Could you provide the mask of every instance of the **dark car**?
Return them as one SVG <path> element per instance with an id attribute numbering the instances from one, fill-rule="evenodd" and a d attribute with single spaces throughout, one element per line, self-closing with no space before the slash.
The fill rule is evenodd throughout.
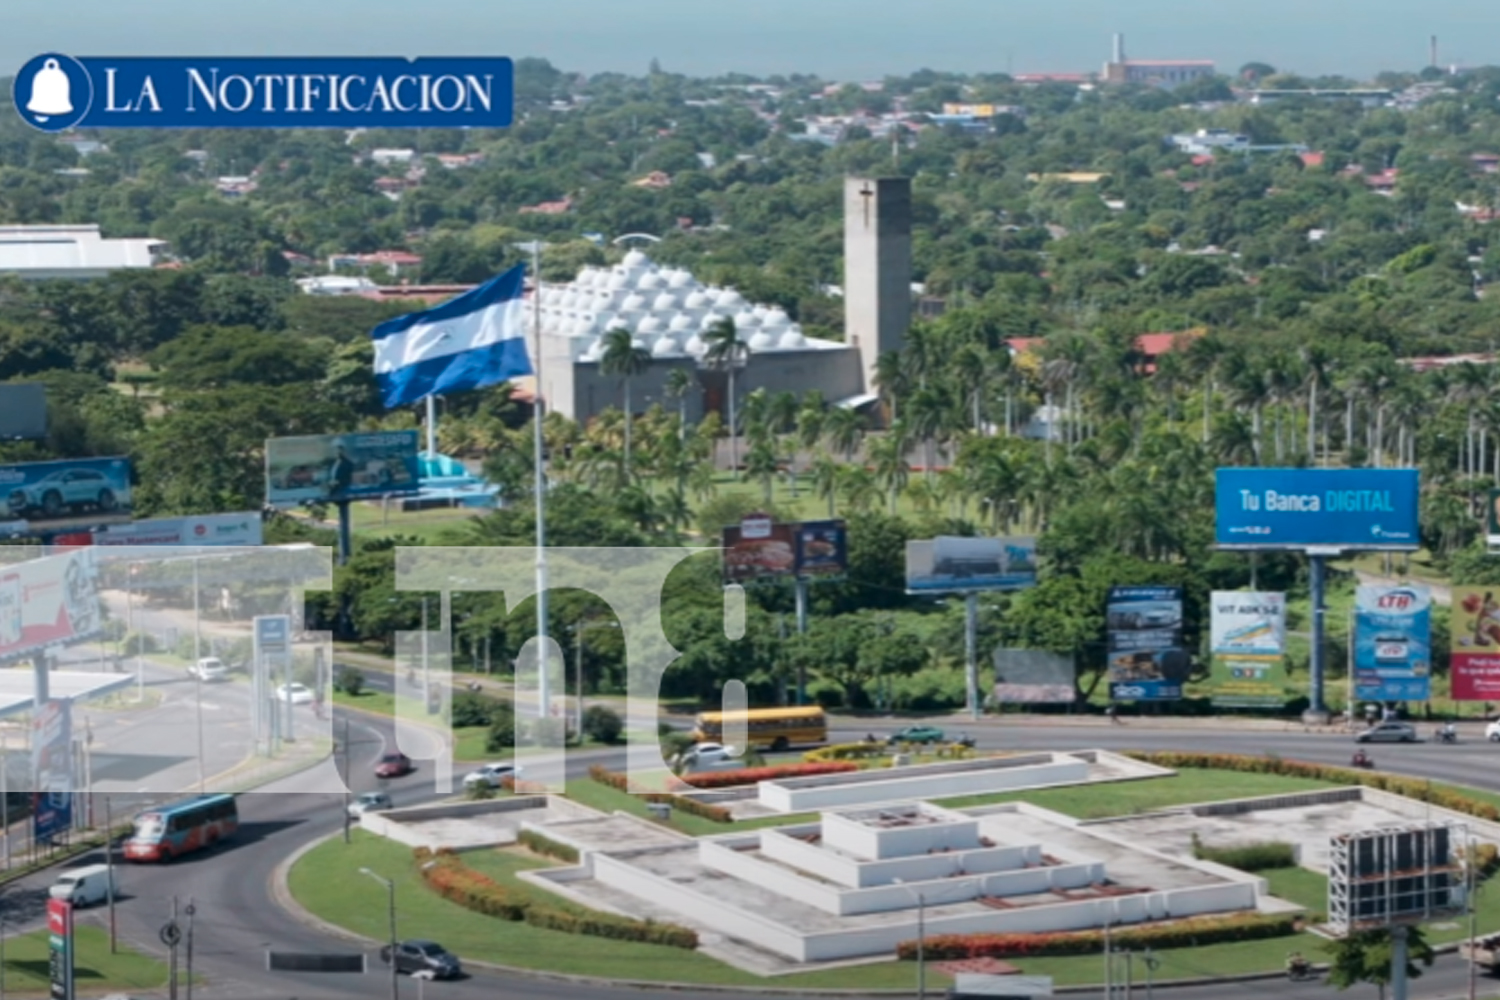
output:
<path id="1" fill-rule="evenodd" d="M 398 943 L 394 963 L 398 972 L 410 974 L 417 973 L 427 973 L 438 979 L 455 978 L 461 974 L 461 966 L 458 958 L 445 950 L 442 946 L 432 941 L 413 940 Z M 380 949 L 381 961 L 386 964 L 391 963 L 391 945 L 386 945 Z"/>
<path id="2" fill-rule="evenodd" d="M 400 777 L 411 773 L 414 769 L 412 762 L 407 756 L 401 753 L 390 753 L 382 757 L 377 763 L 374 771 L 377 778 L 389 778 Z"/>
<path id="3" fill-rule="evenodd" d="M 942 730 L 932 726 L 920 725 L 909 727 L 892 734 L 887 741 L 891 744 L 908 743 L 930 744 L 943 742 L 945 737 Z"/>

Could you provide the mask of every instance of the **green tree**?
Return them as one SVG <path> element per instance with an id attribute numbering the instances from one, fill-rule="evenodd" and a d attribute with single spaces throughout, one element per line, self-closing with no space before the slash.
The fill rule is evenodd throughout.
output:
<path id="1" fill-rule="evenodd" d="M 631 333 L 622 327 L 608 330 L 603 336 L 600 368 L 603 375 L 619 377 L 623 386 L 625 439 L 624 446 L 624 471 L 627 482 L 631 477 L 631 454 L 634 413 L 631 397 L 631 381 L 647 370 L 650 364 L 650 354 L 646 349 L 636 346 Z"/>

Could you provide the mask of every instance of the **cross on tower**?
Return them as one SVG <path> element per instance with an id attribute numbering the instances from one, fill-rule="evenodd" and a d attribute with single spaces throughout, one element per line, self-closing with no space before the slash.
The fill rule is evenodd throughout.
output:
<path id="1" fill-rule="evenodd" d="M 870 224 L 870 215 L 871 199 L 875 194 L 867 181 L 859 193 L 863 199 L 864 211 L 864 222 L 867 229 Z"/>

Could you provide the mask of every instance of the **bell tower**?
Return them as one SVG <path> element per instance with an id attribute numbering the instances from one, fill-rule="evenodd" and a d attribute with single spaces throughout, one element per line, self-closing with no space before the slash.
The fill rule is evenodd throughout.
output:
<path id="1" fill-rule="evenodd" d="M 844 298 L 846 342 L 858 348 L 864 373 L 865 393 L 876 392 L 874 377 L 876 361 L 880 354 L 902 348 L 913 313 L 911 287 L 911 179 L 903 177 L 871 179 L 850 177 L 845 182 Z"/>

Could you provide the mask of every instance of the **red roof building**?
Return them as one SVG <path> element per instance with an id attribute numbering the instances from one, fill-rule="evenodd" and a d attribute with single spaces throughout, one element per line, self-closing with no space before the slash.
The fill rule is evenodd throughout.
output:
<path id="1" fill-rule="evenodd" d="M 1321 168 L 1324 164 L 1325 154 L 1321 152 L 1306 152 L 1298 154 L 1305 167 L 1310 168 Z"/>

